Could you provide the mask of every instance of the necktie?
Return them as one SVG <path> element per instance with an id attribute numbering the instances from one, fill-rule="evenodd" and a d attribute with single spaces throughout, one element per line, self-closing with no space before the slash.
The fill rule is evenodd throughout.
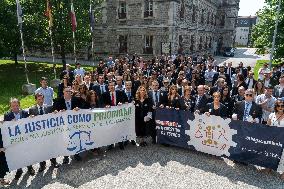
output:
<path id="1" fill-rule="evenodd" d="M 115 101 L 114 92 L 112 92 L 111 100 L 112 106 L 115 106 Z"/>
<path id="2" fill-rule="evenodd" d="M 131 99 L 131 94 L 132 93 L 128 92 L 128 101 L 132 100 Z"/>
<path id="3" fill-rule="evenodd" d="M 197 99 L 196 106 L 198 106 L 199 105 L 200 97 L 199 95 Z"/>
<path id="4" fill-rule="evenodd" d="M 158 103 L 158 95 L 156 90 L 155 92 L 155 104 L 157 107 Z"/>
<path id="5" fill-rule="evenodd" d="M 44 114 L 43 109 L 43 107 L 40 107 L 39 115 L 43 115 Z"/>
<path id="6" fill-rule="evenodd" d="M 70 110 L 71 108 L 70 102 L 67 102 L 67 110 Z"/>
<path id="7" fill-rule="evenodd" d="M 245 108 L 244 117 L 244 121 L 247 121 L 249 115 L 248 106 L 249 108 L 249 103 L 245 103 Z"/>
<path id="8" fill-rule="evenodd" d="M 101 94 L 103 94 L 104 90 L 103 89 L 103 85 L 101 85 Z"/>

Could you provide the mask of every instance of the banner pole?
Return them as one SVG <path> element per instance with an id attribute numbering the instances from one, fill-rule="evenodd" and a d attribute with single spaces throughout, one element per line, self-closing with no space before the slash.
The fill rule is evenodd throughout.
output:
<path id="1" fill-rule="evenodd" d="M 53 65 L 54 71 L 53 69 L 54 73 L 54 77 L 56 80 L 56 69 L 55 62 L 54 49 L 54 45 L 52 35 L 52 30 L 50 27 L 49 31 L 51 43 L 51 47 L 52 59 Z"/>

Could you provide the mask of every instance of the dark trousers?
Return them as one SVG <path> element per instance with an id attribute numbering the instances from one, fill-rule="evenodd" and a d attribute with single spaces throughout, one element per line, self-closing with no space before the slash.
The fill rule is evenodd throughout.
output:
<path id="1" fill-rule="evenodd" d="M 50 160 L 51 164 L 56 164 L 57 162 L 56 163 L 56 158 L 51 158 Z M 42 167 L 46 165 L 46 161 L 42 161 L 44 162 L 40 162 L 40 166 Z"/>
<path id="2" fill-rule="evenodd" d="M 6 161 L 5 154 L 2 152 L 0 152 L 0 179 L 4 178 L 6 174 L 6 172 L 9 172 L 8 166 Z"/>

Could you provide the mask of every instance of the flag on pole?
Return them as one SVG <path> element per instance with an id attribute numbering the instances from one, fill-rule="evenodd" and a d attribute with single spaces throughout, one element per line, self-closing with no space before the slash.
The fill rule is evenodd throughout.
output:
<path id="1" fill-rule="evenodd" d="M 53 25 L 53 19 L 52 10 L 52 6 L 49 0 L 47 0 L 47 5 L 45 13 L 45 15 L 48 19 L 49 23 L 49 27 L 50 29 Z"/>
<path id="2" fill-rule="evenodd" d="M 23 18 L 22 20 L 23 13 L 22 8 L 20 4 L 19 0 L 16 0 L 17 10 L 17 15 L 18 25 L 21 29 L 22 28 Z"/>
<path id="3" fill-rule="evenodd" d="M 74 9 L 73 2 L 71 2 L 71 10 L 70 14 L 71 18 L 72 30 L 74 33 L 76 30 L 77 24 L 76 17 Z"/>
<path id="4" fill-rule="evenodd" d="M 91 2 L 90 4 L 89 14 L 90 20 L 90 26 L 91 32 L 93 32 L 95 27 L 95 20 L 93 8 Z"/>

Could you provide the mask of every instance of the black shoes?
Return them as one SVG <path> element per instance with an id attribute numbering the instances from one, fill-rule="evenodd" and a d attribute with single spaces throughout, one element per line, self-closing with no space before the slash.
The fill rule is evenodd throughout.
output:
<path id="1" fill-rule="evenodd" d="M 64 156 L 63 163 L 61 164 L 69 164 L 69 157 L 68 156 Z"/>

